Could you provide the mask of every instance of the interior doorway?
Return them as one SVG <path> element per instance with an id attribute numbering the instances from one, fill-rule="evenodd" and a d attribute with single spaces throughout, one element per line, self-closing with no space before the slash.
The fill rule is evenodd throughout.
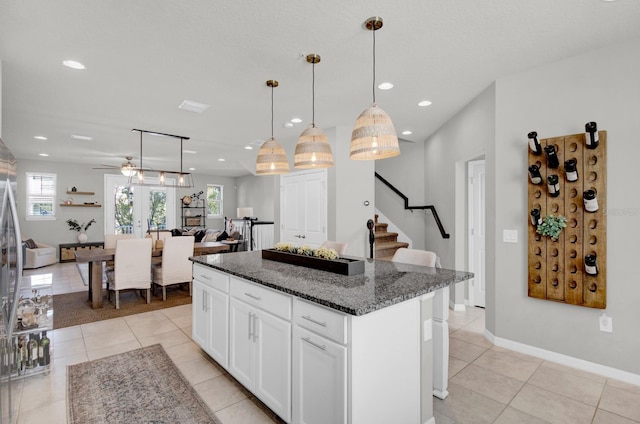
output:
<path id="1" fill-rule="evenodd" d="M 469 281 L 469 304 L 472 306 L 485 307 L 486 284 L 485 277 L 485 262 L 486 258 L 485 251 L 485 198 L 486 184 L 485 159 L 469 161 L 467 169 L 468 219 L 469 271 L 474 272 L 474 278 Z"/>

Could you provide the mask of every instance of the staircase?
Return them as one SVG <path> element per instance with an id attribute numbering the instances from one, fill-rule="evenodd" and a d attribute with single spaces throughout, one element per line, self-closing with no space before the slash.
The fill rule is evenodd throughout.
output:
<path id="1" fill-rule="evenodd" d="M 375 225 L 374 233 L 375 237 L 375 259 L 390 260 L 398 248 L 406 248 L 410 245 L 407 243 L 397 241 L 398 233 L 387 231 L 388 223 L 378 223 L 378 216 L 376 213 L 374 221 Z"/>

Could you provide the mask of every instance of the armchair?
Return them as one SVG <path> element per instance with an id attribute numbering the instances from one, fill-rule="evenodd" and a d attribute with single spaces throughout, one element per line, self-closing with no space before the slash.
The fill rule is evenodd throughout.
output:
<path id="1" fill-rule="evenodd" d="M 27 243 L 30 239 L 23 242 L 24 269 L 31 269 L 38 268 L 56 263 L 57 263 L 56 252 L 56 248 L 42 243 L 35 242 L 36 247 L 30 248 Z"/>

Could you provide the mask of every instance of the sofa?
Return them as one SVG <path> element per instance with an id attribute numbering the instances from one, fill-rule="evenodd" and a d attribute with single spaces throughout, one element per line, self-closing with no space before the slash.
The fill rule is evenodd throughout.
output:
<path id="1" fill-rule="evenodd" d="M 29 248 L 25 242 L 23 242 L 23 253 L 24 269 L 33 269 L 57 263 L 56 252 L 56 248 L 42 243 L 35 242 L 37 247 L 33 248 Z"/>

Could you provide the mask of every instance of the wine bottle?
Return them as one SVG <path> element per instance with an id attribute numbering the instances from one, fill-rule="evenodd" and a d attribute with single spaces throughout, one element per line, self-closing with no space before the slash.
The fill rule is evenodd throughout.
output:
<path id="1" fill-rule="evenodd" d="M 6 338 L 2 338 L 0 341 L 0 372 L 3 376 L 7 374 L 8 362 L 9 354 L 8 356 L 7 346 L 7 342 Z"/>
<path id="2" fill-rule="evenodd" d="M 47 336 L 47 332 L 43 331 L 41 340 L 39 346 L 39 363 L 42 367 L 50 364 L 50 340 Z"/>
<path id="3" fill-rule="evenodd" d="M 29 336 L 29 341 L 27 347 L 28 351 L 28 355 L 27 368 L 31 369 L 38 366 L 38 343 L 36 339 L 32 333 Z"/>
<path id="4" fill-rule="evenodd" d="M 22 336 L 19 336 L 20 354 L 21 358 L 20 373 L 24 373 L 28 363 L 28 350 L 26 338 L 24 335 L 20 335 Z"/>
<path id="5" fill-rule="evenodd" d="M 21 353 L 17 337 L 14 338 L 15 342 L 13 348 L 12 346 L 13 356 L 13 360 L 11 373 L 14 374 L 18 374 L 20 370 L 21 362 Z"/>

